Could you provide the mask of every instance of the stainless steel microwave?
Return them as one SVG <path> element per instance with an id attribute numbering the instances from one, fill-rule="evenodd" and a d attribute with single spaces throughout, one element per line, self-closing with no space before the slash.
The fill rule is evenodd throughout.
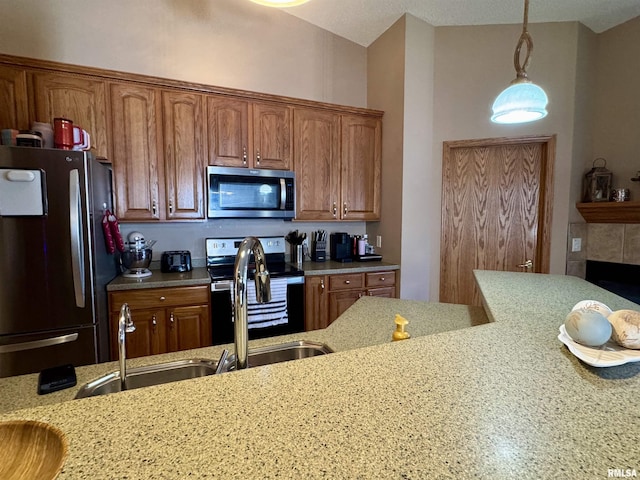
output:
<path id="1" fill-rule="evenodd" d="M 295 173 L 290 171 L 208 166 L 207 171 L 208 197 L 207 218 L 274 218 L 291 219 L 295 217 Z"/>

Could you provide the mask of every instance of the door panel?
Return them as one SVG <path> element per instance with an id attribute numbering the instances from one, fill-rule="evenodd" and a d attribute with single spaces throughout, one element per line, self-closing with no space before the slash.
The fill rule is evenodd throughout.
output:
<path id="1" fill-rule="evenodd" d="M 211 345 L 211 324 L 208 305 L 200 306 L 178 307 L 169 312 L 169 351 L 174 351 L 197 348 Z"/>
<path id="2" fill-rule="evenodd" d="M 0 104 L 2 107 L 0 110 L 0 129 L 29 129 L 29 124 L 28 120 L 27 87 L 26 74 L 24 70 L 7 66 L 0 66 Z"/>
<path id="3" fill-rule="evenodd" d="M 480 305 L 481 301 L 473 274 L 474 269 L 513 271 L 525 271 L 519 265 L 531 259 L 534 272 L 547 273 L 549 266 L 550 199 L 552 178 L 554 137 L 526 137 L 519 139 L 501 139 L 457 142 L 445 142 L 443 172 L 440 302 Z"/>
<path id="4" fill-rule="evenodd" d="M 250 151 L 248 128 L 249 123 L 248 102 L 243 100 L 229 99 L 225 97 L 208 96 L 207 101 L 208 137 L 208 165 L 239 167 L 248 167 L 248 156 Z"/>

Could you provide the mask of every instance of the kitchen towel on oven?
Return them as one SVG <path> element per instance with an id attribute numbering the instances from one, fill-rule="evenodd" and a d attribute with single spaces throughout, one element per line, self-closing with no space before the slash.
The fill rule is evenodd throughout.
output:
<path id="1" fill-rule="evenodd" d="M 288 323 L 287 298 L 287 278 L 276 278 L 270 280 L 271 298 L 270 302 L 262 304 L 256 302 L 255 282 L 252 280 L 248 280 L 247 285 L 247 306 L 248 328 L 251 329 L 268 327 Z"/>

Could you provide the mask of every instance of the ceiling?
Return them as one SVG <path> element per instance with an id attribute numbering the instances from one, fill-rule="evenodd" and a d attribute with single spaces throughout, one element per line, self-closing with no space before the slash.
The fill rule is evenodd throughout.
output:
<path id="1" fill-rule="evenodd" d="M 524 1 L 512 0 L 312 0 L 300 6 L 284 9 L 288 13 L 363 46 L 368 46 L 404 14 L 408 13 L 434 26 L 486 25 L 491 24 L 514 24 L 522 23 L 524 6 Z M 599 33 L 640 15 L 640 0 L 530 0 L 529 15 L 529 23 L 571 21 L 579 21 L 595 32 Z"/>

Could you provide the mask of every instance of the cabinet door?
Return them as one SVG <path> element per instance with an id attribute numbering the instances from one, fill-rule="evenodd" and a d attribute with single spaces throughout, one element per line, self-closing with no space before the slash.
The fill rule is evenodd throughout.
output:
<path id="1" fill-rule="evenodd" d="M 166 331 L 167 327 L 165 313 L 165 309 L 150 309 L 146 310 L 132 310 L 131 314 L 135 327 L 135 331 L 126 334 L 126 358 L 132 358 L 169 352 L 168 350 Z M 112 332 L 111 351 L 112 360 L 118 360 L 118 326 L 119 314 L 113 313 L 111 317 Z"/>
<path id="2" fill-rule="evenodd" d="M 211 321 L 208 304 L 198 306 L 178 307 L 168 310 L 168 339 L 169 351 L 176 351 L 203 347 L 212 345 Z"/>
<path id="3" fill-rule="evenodd" d="M 305 331 L 315 330 L 325 328 L 329 325 L 328 304 L 328 295 L 327 280 L 325 276 L 310 276 L 305 278 Z"/>
<path id="4" fill-rule="evenodd" d="M 380 220 L 381 148 L 381 121 L 377 118 L 346 115 L 341 118 L 342 123 L 341 188 L 341 219 L 346 220 Z"/>
<path id="5" fill-rule="evenodd" d="M 107 145 L 106 86 L 104 81 L 97 79 L 83 78 L 61 73 L 33 73 L 35 120 L 53 124 L 54 117 L 62 117 L 70 119 L 76 126 L 80 126 L 90 134 L 93 153 L 99 157 L 110 158 Z"/>
<path id="6" fill-rule="evenodd" d="M 2 65 L 0 68 L 0 129 L 29 129 L 27 90 L 26 72 L 22 69 Z"/>
<path id="7" fill-rule="evenodd" d="M 352 305 L 365 293 L 361 290 L 351 290 L 349 291 L 331 292 L 329 295 L 329 325 L 334 321 Z"/>
<path id="8" fill-rule="evenodd" d="M 287 106 L 255 103 L 252 107 L 252 131 L 251 135 L 253 140 L 253 167 L 258 168 L 289 170 L 291 165 L 291 108 Z"/>
<path id="9" fill-rule="evenodd" d="M 204 108 L 204 99 L 202 95 L 177 92 L 163 92 L 164 153 L 165 157 L 165 189 L 166 193 L 165 206 L 165 219 L 204 219 L 204 172 L 206 161 L 205 145 L 206 131 L 203 114 Z"/>
<path id="10" fill-rule="evenodd" d="M 296 220 L 333 220 L 337 218 L 340 201 L 339 195 L 340 169 L 340 115 L 311 109 L 294 109 L 294 170 L 296 174 L 296 211 Z"/>
<path id="11" fill-rule="evenodd" d="M 164 201 L 160 195 L 158 178 L 162 175 L 158 170 L 161 147 L 159 141 L 161 133 L 159 115 L 161 110 L 159 90 L 153 88 L 124 84 L 111 84 L 110 89 L 112 128 L 113 168 L 116 205 L 116 212 L 121 220 L 159 220 Z"/>
<path id="12" fill-rule="evenodd" d="M 208 147 L 208 165 L 236 167 L 248 167 L 249 154 L 250 150 L 248 129 L 249 123 L 249 105 L 247 101 L 215 96 L 208 96 L 207 101 Z"/>

